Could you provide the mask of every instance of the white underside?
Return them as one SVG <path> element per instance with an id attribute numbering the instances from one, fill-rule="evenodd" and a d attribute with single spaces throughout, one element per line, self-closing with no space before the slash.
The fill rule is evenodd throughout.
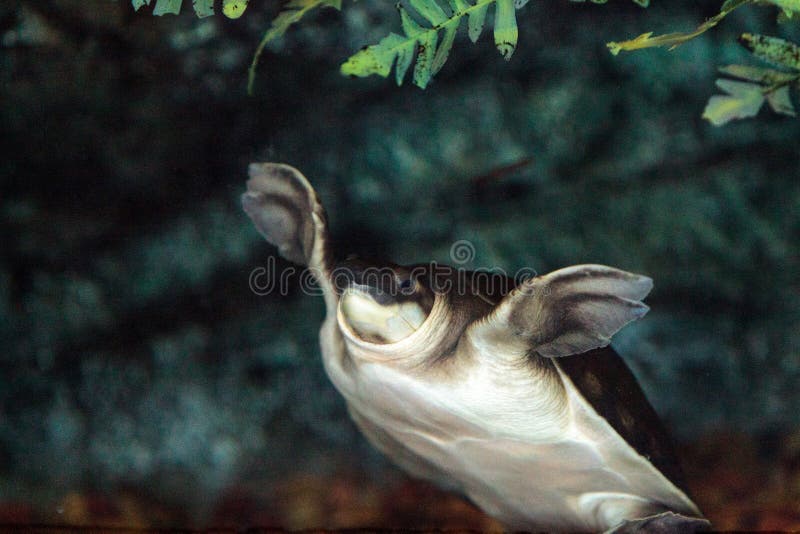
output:
<path id="1" fill-rule="evenodd" d="M 372 443 L 413 474 L 431 479 L 464 492 L 481 508 L 511 528 L 561 530 L 606 530 L 626 519 L 641 518 L 667 509 L 690 515 L 700 515 L 694 504 L 647 461 L 628 446 L 573 388 L 562 386 L 570 380 L 561 374 L 538 375 L 525 366 L 497 365 L 498 355 L 476 354 L 453 380 L 425 380 L 425 374 L 414 375 L 392 363 L 359 360 L 353 365 L 341 365 L 341 351 L 353 349 L 341 336 L 336 322 L 328 317 L 321 332 L 323 356 L 329 376 L 347 400 L 352 416 Z M 472 350 L 480 353 L 489 349 L 478 347 Z"/>

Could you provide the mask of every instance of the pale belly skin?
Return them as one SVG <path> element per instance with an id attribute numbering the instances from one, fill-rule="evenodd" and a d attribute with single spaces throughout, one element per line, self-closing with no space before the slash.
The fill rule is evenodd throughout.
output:
<path id="1" fill-rule="evenodd" d="M 335 317 L 328 315 L 320 334 L 326 372 L 346 400 L 351 416 L 372 444 L 413 475 L 428 479 L 462 493 L 509 528 L 569 531 L 603 531 L 614 527 L 624 520 L 645 517 L 669 510 L 696 517 L 701 514 L 688 497 L 621 439 L 575 390 L 564 385 L 570 380 L 551 363 L 537 372 L 525 365 L 505 363 L 494 354 L 479 353 L 488 349 L 473 345 L 464 365 L 463 353 L 469 350 L 458 348 L 456 358 L 462 358 L 455 372 L 432 372 L 430 367 L 409 367 L 393 362 L 368 361 L 352 357 L 355 348 L 343 337 Z"/>

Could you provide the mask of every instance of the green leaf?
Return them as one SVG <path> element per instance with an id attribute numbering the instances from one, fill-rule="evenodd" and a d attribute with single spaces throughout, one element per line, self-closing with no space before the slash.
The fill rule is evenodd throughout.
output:
<path id="1" fill-rule="evenodd" d="M 765 96 L 761 86 L 748 82 L 719 79 L 716 84 L 719 88 L 728 93 L 728 95 L 716 95 L 711 97 L 703 113 L 702 117 L 710 121 L 713 125 L 718 126 L 725 124 L 731 120 L 751 117 L 756 115 L 765 101 Z"/>
<path id="2" fill-rule="evenodd" d="M 440 25 L 449 18 L 442 9 L 435 1 L 425 0 L 410 0 L 411 7 L 419 13 L 423 17 L 434 26 Z"/>
<path id="3" fill-rule="evenodd" d="M 222 11 L 225 16 L 230 19 L 238 19 L 243 14 L 246 9 L 249 0 L 223 0 L 223 4 Z"/>
<path id="4" fill-rule="evenodd" d="M 398 4 L 404 36 L 391 34 L 376 44 L 367 47 L 352 55 L 341 67 L 342 74 L 361 77 L 375 74 L 386 77 L 394 64 L 396 81 L 400 85 L 416 54 L 413 83 L 423 89 L 428 85 L 431 79 L 443 66 L 449 55 L 462 20 L 466 17 L 469 37 L 475 43 L 483 30 L 486 15 L 490 5 L 495 4 L 494 37 L 496 47 L 505 59 L 509 59 L 515 50 L 518 37 L 515 9 L 526 4 L 528 0 L 447 0 L 451 13 L 446 12 L 438 0 L 408 0 L 408 9 Z M 425 25 L 418 23 L 415 17 L 425 20 Z"/>
<path id="5" fill-rule="evenodd" d="M 483 29 L 486 15 L 489 7 L 489 3 L 485 3 L 477 6 L 469 11 L 468 17 L 468 33 L 469 37 L 474 44 L 478 39 Z"/>
<path id="6" fill-rule="evenodd" d="M 790 98 L 789 90 L 789 86 L 783 86 L 766 94 L 766 98 L 768 103 L 773 110 L 777 113 L 794 117 L 796 116 L 795 110 Z"/>
<path id="7" fill-rule="evenodd" d="M 387 42 L 387 38 L 396 43 L 398 52 L 397 57 L 397 61 L 395 69 L 395 79 L 398 86 L 402 85 L 405 75 L 413 61 L 415 49 L 415 43 L 406 41 L 402 36 L 393 33 L 380 42 L 389 46 L 393 46 L 392 42 Z M 391 61 L 380 66 L 380 70 L 375 73 L 386 78 L 391 71 Z"/>
<path id="8" fill-rule="evenodd" d="M 758 83 L 762 85 L 770 86 L 790 83 L 798 79 L 798 74 L 784 72 L 768 68 L 739 65 L 730 65 L 718 68 L 721 73 L 737 78 Z"/>
<path id="9" fill-rule="evenodd" d="M 437 32 L 427 32 L 421 35 L 418 44 L 418 51 L 416 63 L 413 76 L 413 83 L 419 87 L 424 89 L 427 85 L 432 77 L 433 59 L 435 53 L 438 37 Z"/>
<path id="10" fill-rule="evenodd" d="M 142 7 L 150 4 L 151 0 L 132 0 L 132 4 L 135 11 L 137 11 Z"/>
<path id="11" fill-rule="evenodd" d="M 193 8 L 198 18 L 203 18 L 214 15 L 213 3 L 214 5 L 214 0 L 193 0 Z"/>
<path id="12" fill-rule="evenodd" d="M 180 11 L 182 0 L 156 0 L 156 4 L 152 15 L 159 16 L 166 14 L 173 14 L 177 15 Z"/>
<path id="13" fill-rule="evenodd" d="M 447 23 L 443 26 L 444 32 L 444 36 L 439 46 L 433 59 L 432 68 L 432 74 L 435 75 L 442 68 L 448 57 L 451 49 L 459 26 L 457 18 L 455 21 Z"/>
<path id="14" fill-rule="evenodd" d="M 290 0 L 272 22 L 271 26 L 267 31 L 258 46 L 255 52 L 248 71 L 248 84 L 247 88 L 248 94 L 252 94 L 255 80 L 255 72 L 262 53 L 267 44 L 273 40 L 283 35 L 290 26 L 296 23 L 301 19 L 310 11 L 319 7 L 331 7 L 341 11 L 342 0 Z"/>
<path id="15" fill-rule="evenodd" d="M 743 33 L 739 39 L 740 43 L 753 53 L 757 57 L 765 61 L 775 65 L 795 70 L 800 72 L 800 47 L 788 41 L 779 38 L 747 33 Z"/>
<path id="16" fill-rule="evenodd" d="M 495 17 L 494 35 L 495 45 L 506 60 L 510 59 L 516 47 L 518 38 L 518 31 L 515 12 L 514 0 L 497 0 L 497 5 Z"/>
<path id="17" fill-rule="evenodd" d="M 800 72 L 786 72 L 769 68 L 738 65 L 728 65 L 719 69 L 720 72 L 745 81 L 737 81 L 725 79 L 718 79 L 716 84 L 730 95 L 714 95 L 709 101 L 702 116 L 718 126 L 734 119 L 755 116 L 765 101 L 777 113 L 794 117 L 796 113 L 789 92 L 790 86 L 800 80 Z"/>

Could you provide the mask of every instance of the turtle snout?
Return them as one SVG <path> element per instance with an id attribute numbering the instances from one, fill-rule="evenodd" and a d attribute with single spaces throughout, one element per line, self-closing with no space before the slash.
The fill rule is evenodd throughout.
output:
<path id="1" fill-rule="evenodd" d="M 353 281 L 345 291 L 344 294 L 353 293 L 357 293 L 364 297 L 369 297 L 375 304 L 382 306 L 386 306 L 394 304 L 396 300 L 392 295 L 379 287 L 375 287 L 370 285 L 364 285 Z"/>
<path id="2" fill-rule="evenodd" d="M 385 305 L 396 301 L 395 273 L 391 267 L 379 267 L 360 260 L 351 258 L 338 264 L 333 274 L 334 286 L 340 295 L 350 290 L 356 290 L 369 295 L 379 304 Z"/>

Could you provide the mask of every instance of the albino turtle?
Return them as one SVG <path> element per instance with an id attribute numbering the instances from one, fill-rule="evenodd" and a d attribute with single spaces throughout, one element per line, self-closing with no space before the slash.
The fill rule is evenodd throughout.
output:
<path id="1" fill-rule="evenodd" d="M 260 232 L 288 260 L 308 266 L 322 290 L 328 312 L 319 336 L 326 373 L 346 400 L 352 418 L 369 440 L 408 472 L 462 493 L 509 528 L 538 530 L 683 532 L 709 526 L 681 486 L 681 476 L 668 440 L 655 413 L 622 359 L 608 346 L 611 336 L 629 322 L 642 317 L 649 308 L 641 302 L 653 286 L 650 278 L 599 265 L 572 266 L 510 286 L 510 279 L 434 265 L 423 266 L 373 265 L 353 259 L 334 265 L 328 236 L 326 216 L 313 188 L 299 171 L 284 164 L 252 164 L 242 206 Z"/>

